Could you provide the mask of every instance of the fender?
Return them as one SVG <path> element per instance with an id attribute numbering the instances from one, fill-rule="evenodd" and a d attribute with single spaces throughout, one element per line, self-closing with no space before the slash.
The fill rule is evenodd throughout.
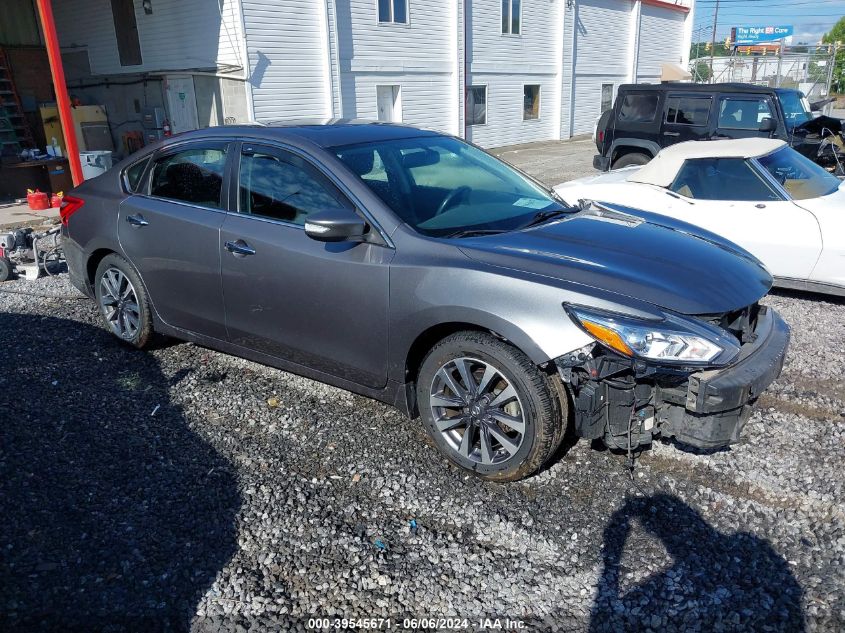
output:
<path id="1" fill-rule="evenodd" d="M 622 137 L 624 138 L 613 139 L 608 156 L 612 158 L 617 150 L 622 147 L 635 147 L 647 150 L 653 158 L 661 149 L 656 142 L 643 139 Z"/>

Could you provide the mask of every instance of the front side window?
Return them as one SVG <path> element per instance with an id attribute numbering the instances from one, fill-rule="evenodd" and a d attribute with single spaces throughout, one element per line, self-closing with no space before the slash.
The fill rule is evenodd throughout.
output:
<path id="1" fill-rule="evenodd" d="M 707 125 L 712 100 L 708 97 L 668 97 L 667 104 L 666 123 L 673 124 L 699 126 Z"/>
<path id="2" fill-rule="evenodd" d="M 487 123 L 487 86 L 470 86 L 467 91 L 466 106 L 466 125 L 483 125 Z"/>
<path id="3" fill-rule="evenodd" d="M 828 195 L 838 189 L 841 181 L 820 166 L 796 151 L 787 146 L 756 160 L 780 183 L 793 199 L 802 200 Z"/>
<path id="4" fill-rule="evenodd" d="M 600 112 L 602 113 L 610 109 L 611 109 L 613 101 L 613 84 L 602 84 L 601 89 L 601 97 Z"/>
<path id="5" fill-rule="evenodd" d="M 408 0 L 378 0 L 378 19 L 380 23 L 395 23 L 406 24 L 408 20 L 408 9 L 407 4 Z"/>
<path id="6" fill-rule="evenodd" d="M 778 200 L 782 198 L 763 180 L 745 158 L 704 158 L 687 160 L 681 168 L 669 190 L 690 198 L 705 200 L 755 201 Z"/>
<path id="7" fill-rule="evenodd" d="M 520 34 L 521 30 L 521 0 L 502 0 L 502 33 L 516 35 Z"/>
<path id="8" fill-rule="evenodd" d="M 400 139 L 333 148 L 342 162 L 356 175 L 403 221 L 422 234 L 435 237 L 448 236 L 464 230 L 502 231 L 521 228 L 540 211 L 558 209 L 562 206 L 543 188 L 507 165 L 483 151 L 455 138 L 438 136 Z"/>
<path id="9" fill-rule="evenodd" d="M 139 188 L 141 178 L 148 162 L 149 162 L 149 158 L 145 158 L 126 168 L 124 172 L 124 180 L 127 190 L 131 192 L 137 192 Z"/>
<path id="10" fill-rule="evenodd" d="M 721 100 L 719 114 L 719 128 L 743 130 L 758 131 L 765 119 L 774 117 L 767 98 L 751 98 L 747 97 L 741 98 L 729 97 Z"/>
<path id="11" fill-rule="evenodd" d="M 540 85 L 524 85 L 524 97 L 523 120 L 534 120 L 539 119 L 540 109 Z"/>
<path id="12" fill-rule="evenodd" d="M 657 94 L 629 93 L 625 96 L 620 107 L 618 120 L 631 123 L 643 123 L 653 121 L 657 112 L 659 97 Z"/>
<path id="13" fill-rule="evenodd" d="M 153 196 L 214 208 L 221 208 L 221 192 L 226 159 L 225 148 L 207 148 L 193 147 L 158 158 L 153 166 L 150 193 Z"/>
<path id="14" fill-rule="evenodd" d="M 291 155 L 283 158 L 275 154 L 245 151 L 241 158 L 239 173 L 239 211 L 246 214 L 303 225 L 308 214 L 347 206 L 340 194 L 314 170 L 298 157 Z"/>

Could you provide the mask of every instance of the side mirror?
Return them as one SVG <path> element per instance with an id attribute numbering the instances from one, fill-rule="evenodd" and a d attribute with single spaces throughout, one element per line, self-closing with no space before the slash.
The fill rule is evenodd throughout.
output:
<path id="1" fill-rule="evenodd" d="M 332 209 L 307 215 L 305 223 L 305 232 L 313 240 L 326 242 L 363 241 L 369 228 L 366 222 L 350 209 Z"/>
<path id="2" fill-rule="evenodd" d="M 760 132 L 775 132 L 777 128 L 777 124 L 774 118 L 769 117 L 765 117 L 761 122 L 758 128 Z"/>

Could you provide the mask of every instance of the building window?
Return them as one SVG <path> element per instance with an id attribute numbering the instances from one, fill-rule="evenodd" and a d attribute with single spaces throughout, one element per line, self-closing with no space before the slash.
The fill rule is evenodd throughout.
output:
<path id="1" fill-rule="evenodd" d="M 141 52 L 133 0 L 111 0 L 112 15 L 121 66 L 134 66 L 142 64 Z"/>
<path id="2" fill-rule="evenodd" d="M 478 86 L 469 86 L 466 98 L 466 125 L 485 125 L 487 122 L 487 85 L 482 85 Z"/>
<path id="3" fill-rule="evenodd" d="M 380 23 L 397 23 L 406 24 L 408 21 L 408 0 L 377 0 L 378 4 L 378 19 Z"/>
<path id="4" fill-rule="evenodd" d="M 601 89 L 601 100 L 600 113 L 604 112 L 611 109 L 613 104 L 613 84 L 602 84 Z"/>
<path id="5" fill-rule="evenodd" d="M 535 120 L 539 119 L 540 109 L 540 85 L 524 85 L 524 97 L 523 120 Z"/>
<path id="6" fill-rule="evenodd" d="M 502 0 L 502 33 L 517 35 L 521 33 L 521 0 Z"/>

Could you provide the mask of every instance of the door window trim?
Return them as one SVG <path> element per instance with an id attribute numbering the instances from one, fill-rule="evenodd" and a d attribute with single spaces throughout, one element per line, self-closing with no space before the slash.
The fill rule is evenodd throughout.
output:
<path id="1" fill-rule="evenodd" d="M 228 179 L 230 184 L 226 212 L 228 214 L 305 231 L 305 226 L 286 221 L 243 213 L 239 211 L 240 197 L 240 164 L 243 153 L 243 147 L 247 145 L 260 147 L 271 150 L 287 152 L 299 158 L 326 180 L 349 202 L 349 209 L 363 217 L 373 230 L 370 234 L 378 237 L 374 240 L 365 243 L 373 244 L 395 249 L 393 242 L 372 215 L 342 181 L 300 149 L 282 142 L 269 139 L 244 139 L 233 143 L 233 159 L 231 163 L 231 169 Z"/>
<path id="2" fill-rule="evenodd" d="M 153 153 L 142 177 L 145 181 L 143 185 L 143 191 L 139 189 L 134 195 L 139 195 L 154 200 L 215 212 L 224 213 L 228 211 L 230 197 L 229 192 L 230 174 L 233 161 L 232 152 L 236 144 L 235 140 L 230 138 L 219 139 L 215 138 L 206 140 L 192 139 L 168 145 L 158 149 Z M 151 190 L 152 182 L 151 171 L 157 161 L 170 155 L 192 148 L 216 149 L 223 146 L 226 157 L 222 178 L 220 200 L 220 207 L 214 207 L 152 195 Z"/>

